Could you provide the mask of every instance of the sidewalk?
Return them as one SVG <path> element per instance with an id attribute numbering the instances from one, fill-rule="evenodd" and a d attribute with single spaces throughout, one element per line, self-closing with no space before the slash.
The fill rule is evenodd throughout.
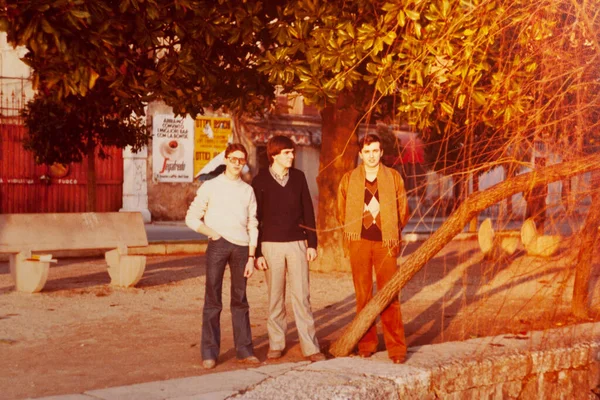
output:
<path id="1" fill-rule="evenodd" d="M 159 400 L 288 399 L 344 399 L 369 400 L 408 398 L 419 399 L 452 398 L 578 398 L 594 389 L 598 366 L 598 352 L 600 348 L 600 323 L 589 323 L 550 330 L 529 332 L 523 334 L 488 337 L 409 348 L 407 362 L 401 365 L 390 363 L 385 352 L 377 353 L 368 359 L 353 357 L 336 358 L 315 363 L 303 362 L 265 365 L 255 368 L 88 391 L 78 394 L 43 397 L 38 400 Z"/>

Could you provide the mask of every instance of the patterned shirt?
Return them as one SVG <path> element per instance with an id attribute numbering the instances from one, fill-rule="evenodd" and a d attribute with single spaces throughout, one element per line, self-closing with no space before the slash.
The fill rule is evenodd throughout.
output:
<path id="1" fill-rule="evenodd" d="M 361 234 L 361 238 L 373 241 L 382 241 L 379 195 L 377 179 L 376 179 L 371 182 L 365 179 L 364 211 L 363 214 L 363 224 Z"/>

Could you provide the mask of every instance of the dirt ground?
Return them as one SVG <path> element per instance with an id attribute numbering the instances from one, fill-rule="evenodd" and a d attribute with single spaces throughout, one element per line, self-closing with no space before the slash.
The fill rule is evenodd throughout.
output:
<path id="1" fill-rule="evenodd" d="M 86 390 L 204 374 L 199 353 L 199 345 L 205 269 L 203 256 L 150 256 L 144 277 L 134 289 L 111 288 L 103 259 L 63 259 L 51 267 L 49 278 L 43 292 L 33 295 L 14 292 L 7 262 L 0 265 L 0 398 L 15 399 L 82 392 Z M 500 334 L 519 334 L 578 322 L 568 314 L 574 274 L 563 258 L 539 259 L 528 257 L 521 251 L 510 258 L 499 261 L 483 261 L 475 241 L 453 241 L 415 276 L 402 291 L 402 308 L 408 343 L 412 346 Z M 311 298 L 319 340 L 325 352 L 355 315 L 354 293 L 350 273 L 311 273 Z M 257 272 L 249 281 L 248 288 L 255 353 L 265 364 L 268 345 L 266 326 L 266 282 L 262 273 Z M 245 367 L 236 363 L 232 347 L 231 318 L 229 311 L 229 281 L 226 273 L 223 302 L 221 355 L 216 369 L 210 372 L 221 372 Z M 292 322 L 287 336 L 288 347 L 283 358 L 276 362 L 289 362 L 302 360 L 295 327 Z M 592 319 L 600 320 L 600 272 L 595 267 L 589 288 L 592 292 Z M 404 258 L 419 245 L 411 244 L 403 252 Z M 293 321 L 291 307 L 288 302 L 288 320 Z"/>

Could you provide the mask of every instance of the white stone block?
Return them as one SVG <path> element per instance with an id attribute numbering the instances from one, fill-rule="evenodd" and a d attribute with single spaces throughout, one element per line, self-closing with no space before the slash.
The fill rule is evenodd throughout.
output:
<path id="1" fill-rule="evenodd" d="M 534 221 L 532 219 L 528 219 L 523 224 L 521 230 L 521 239 L 528 255 L 540 257 L 549 257 L 556 252 L 562 239 L 561 235 L 539 235 Z"/>
<path id="2" fill-rule="evenodd" d="M 519 241 L 518 232 L 513 232 L 509 231 L 505 232 L 494 232 L 490 218 L 486 218 L 482 223 L 478 231 L 478 242 L 480 249 L 484 255 L 488 255 L 494 257 L 500 256 L 504 254 L 512 255 L 517 249 Z"/>
<path id="3" fill-rule="evenodd" d="M 46 283 L 49 271 L 49 262 L 34 260 L 30 260 L 31 255 L 30 252 L 22 252 L 17 254 L 11 254 L 9 257 L 10 271 L 17 291 L 29 293 L 35 293 L 41 291 Z"/>
<path id="4" fill-rule="evenodd" d="M 126 255 L 126 249 L 114 249 L 105 253 L 105 259 L 108 265 L 108 272 L 111 279 L 111 285 L 122 287 L 131 287 L 138 283 L 144 272 L 146 264 L 146 257 L 138 255 Z"/>

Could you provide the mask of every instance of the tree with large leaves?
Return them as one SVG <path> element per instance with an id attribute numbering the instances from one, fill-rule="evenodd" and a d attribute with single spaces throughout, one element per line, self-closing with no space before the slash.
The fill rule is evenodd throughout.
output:
<path id="1" fill-rule="evenodd" d="M 268 45 L 269 39 L 264 28 L 276 1 L 267 4 L 246 2 L 232 4 L 222 1 L 178 0 L 126 0 L 116 1 L 90 0 L 75 2 L 71 1 L 7 0 L 0 23 L 2 29 L 7 31 L 9 44 L 25 46 L 29 51 L 23 60 L 33 68 L 34 87 L 39 88 L 40 84 L 52 90 L 50 94 L 59 99 L 72 95 L 84 95 L 99 82 L 104 82 L 120 101 L 129 103 L 137 115 L 144 115 L 144 106 L 151 100 L 163 100 L 173 106 L 176 113 L 195 115 L 203 112 L 205 107 L 234 109 L 251 113 L 265 109 L 273 97 L 274 87 L 252 66 L 252 56 L 260 50 L 259 42 Z"/>
<path id="2" fill-rule="evenodd" d="M 261 5 L 231 5 L 226 2 L 199 1 L 127 0 L 110 2 L 101 0 L 73 1 L 9 1 L 5 3 L 0 22 L 11 44 L 24 46 L 29 50 L 23 59 L 32 69 L 33 84 L 38 93 L 25 112 L 25 122 L 30 132 L 27 148 L 34 152 L 37 160 L 43 163 L 81 161 L 83 153 L 88 155 L 88 166 L 93 166 L 94 147 L 110 145 L 139 147 L 148 140 L 148 132 L 132 120 L 144 116 L 146 104 L 153 100 L 163 100 L 173 107 L 176 113 L 196 115 L 207 107 L 228 109 L 236 113 L 255 113 L 267 109 L 274 95 L 274 88 L 252 65 L 252 54 L 260 51 L 258 42 L 267 43 L 269 37 L 261 37 L 261 29 L 266 23 L 262 18 L 270 18 Z M 93 169 L 88 169 L 88 209 L 93 211 L 95 199 Z"/>

